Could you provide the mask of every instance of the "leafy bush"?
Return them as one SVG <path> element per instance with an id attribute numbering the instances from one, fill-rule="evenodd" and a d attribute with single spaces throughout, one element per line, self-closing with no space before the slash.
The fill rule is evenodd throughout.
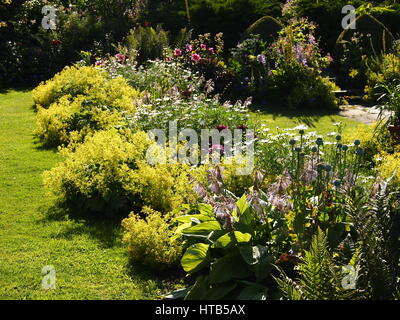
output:
<path id="1" fill-rule="evenodd" d="M 168 48 L 170 41 L 169 37 L 169 32 L 164 31 L 160 25 L 155 30 L 151 27 L 144 27 L 140 26 L 135 29 L 130 31 L 125 41 L 127 46 L 128 50 L 136 50 L 138 54 L 137 59 L 140 64 L 145 62 L 149 60 L 154 60 L 159 58 L 163 58 L 164 54 L 164 50 Z"/>
<path id="2" fill-rule="evenodd" d="M 182 64 L 178 62 L 168 62 L 157 60 L 153 61 L 148 61 L 146 66 L 135 67 L 137 66 L 128 63 L 120 64 L 110 63 L 105 65 L 106 70 L 114 77 L 119 75 L 124 76 L 133 87 L 144 92 L 148 100 L 154 101 L 157 99 L 161 99 L 171 94 L 178 94 L 184 99 L 188 99 L 196 94 L 200 94 L 204 85 L 204 80 L 199 74 L 192 72 L 188 69 L 184 68 Z"/>
<path id="3" fill-rule="evenodd" d="M 61 72 L 57 74 L 51 79 L 41 83 L 40 85 L 33 90 L 32 95 L 34 101 L 37 106 L 41 106 L 43 108 L 48 108 L 51 104 L 55 102 L 60 98 L 66 95 L 73 97 L 80 95 L 88 95 L 93 92 L 100 92 L 106 80 L 107 76 L 105 72 L 93 67 L 77 67 L 73 66 L 71 67 L 67 67 Z"/>
<path id="4" fill-rule="evenodd" d="M 396 84 L 400 84 L 400 43 L 395 42 L 393 53 L 389 53 L 373 58 L 366 59 L 366 64 L 368 68 L 366 73 L 367 77 L 367 85 L 365 88 L 366 95 L 365 98 L 375 102 L 379 96 L 385 91 L 381 89 L 384 86 L 395 86 Z"/>
<path id="5" fill-rule="evenodd" d="M 326 235 L 319 229 L 313 238 L 310 249 L 305 251 L 302 259 L 298 266 L 299 279 L 292 279 L 281 271 L 281 278 L 276 278 L 284 297 L 290 300 L 342 300 L 354 298 L 357 295 L 355 289 L 347 291 L 342 285 L 342 279 L 343 277 L 342 270 L 335 262 L 333 256 L 329 251 L 328 240 Z"/>
<path id="6" fill-rule="evenodd" d="M 79 52 L 85 50 L 97 55 L 102 55 L 113 52 L 112 44 L 120 41 L 134 25 L 140 11 L 140 2 L 135 0 L 113 1 L 61 1 L 57 0 L 51 1 L 51 5 L 57 9 L 57 29 L 50 32 L 42 28 L 41 23 L 43 16 L 41 9 L 50 3 L 45 0 L 36 0 L 34 1 L 13 1 L 9 4 L 0 4 L 0 15 L 5 23 L 0 34 L 0 71 L 0 84 L 13 85 L 13 84 L 36 85 L 41 81 L 50 77 L 61 70 L 64 66 L 72 63 L 79 59 Z"/>
<path id="7" fill-rule="evenodd" d="M 264 88 L 266 97 L 276 104 L 287 106 L 292 109 L 311 108 L 338 109 L 338 100 L 333 92 L 339 88 L 327 78 L 321 76 L 311 69 L 296 63 L 282 65 L 276 70 L 272 70 Z"/>
<path id="8" fill-rule="evenodd" d="M 105 130 L 122 124 L 124 119 L 124 113 L 134 114 L 135 110 L 135 101 L 139 96 L 138 92 L 128 85 L 127 81 L 122 78 L 108 79 L 104 78 L 100 72 L 96 70 L 95 73 L 98 77 L 91 78 L 91 74 L 94 69 L 89 69 L 82 67 L 73 71 L 75 78 L 66 79 L 70 74 L 69 70 L 57 77 L 40 86 L 36 89 L 35 96 L 36 101 L 44 104 L 47 108 L 42 108 L 39 103 L 35 133 L 42 141 L 47 146 L 56 146 L 70 143 L 72 134 L 75 139 L 82 140 L 85 135 L 90 134 L 97 130 Z M 83 76 L 81 77 L 75 73 L 82 69 Z M 89 70 L 89 75 L 84 72 Z M 51 101 L 56 101 L 49 105 Z"/>
<path id="9" fill-rule="evenodd" d="M 347 132 L 344 138 L 346 143 L 350 144 L 361 137 L 362 137 L 362 141 L 363 147 L 365 151 L 365 157 L 366 161 L 370 162 L 374 162 L 376 157 L 379 153 L 386 152 L 392 152 L 393 150 L 392 146 L 393 142 L 389 131 L 385 128 L 379 129 L 377 124 L 373 124 L 369 126 L 359 126 L 354 130 Z"/>
<path id="10" fill-rule="evenodd" d="M 206 204 L 190 205 L 185 206 L 185 215 L 175 219 L 182 224 L 178 229 L 185 239 L 185 252 L 181 260 L 182 266 L 194 283 L 186 289 L 185 298 L 189 300 L 210 299 L 262 299 L 274 297 L 274 289 L 265 285 L 272 279 L 273 264 L 284 246 L 285 235 L 287 231 L 282 223 L 283 215 L 278 211 L 270 212 L 268 216 L 274 220 L 273 224 L 269 222 L 259 204 L 259 189 L 255 188 L 250 194 L 244 196 L 238 200 L 232 197 L 222 186 L 219 168 L 211 169 L 209 177 L 209 184 L 212 192 L 200 184 L 195 188 Z"/>
<path id="11" fill-rule="evenodd" d="M 222 58 L 224 47 L 223 34 L 218 32 L 214 37 L 209 33 L 198 35 L 198 38 L 192 40 L 182 47 L 174 49 L 173 56 L 168 58 L 171 59 L 182 62 L 185 67 L 204 77 L 206 81 L 211 82 L 216 93 L 221 94 L 223 98 L 230 97 L 233 92 L 232 88 L 236 82 L 236 77 L 226 66 Z"/>
<path id="12" fill-rule="evenodd" d="M 127 218 L 122 221 L 122 225 L 124 229 L 123 241 L 128 244 L 128 251 L 130 256 L 134 262 L 139 262 L 155 270 L 162 270 L 178 266 L 183 250 L 180 242 L 174 235 L 174 230 L 169 216 L 164 215 L 145 206 L 142 211 L 143 218 L 136 214 L 132 213 Z"/>
<path id="13" fill-rule="evenodd" d="M 337 108 L 338 101 L 332 91 L 338 89 L 336 85 L 327 78 L 321 76 L 321 71 L 331 63 L 332 57 L 322 55 L 315 34 L 316 25 L 303 18 L 301 19 L 291 19 L 278 34 L 278 38 L 268 47 L 266 42 L 261 40 L 260 36 L 254 36 L 240 43 L 232 52 L 233 56 L 231 62 L 232 66 L 242 78 L 243 89 L 249 88 L 249 92 L 264 103 L 268 100 L 272 103 L 295 109 L 305 107 Z"/>
<path id="14" fill-rule="evenodd" d="M 144 206 L 166 213 L 173 210 L 189 199 L 194 202 L 196 197 L 188 181 L 187 174 L 191 168 L 181 163 L 151 166 L 146 162 L 146 152 L 153 143 L 144 132 L 120 131 L 114 129 L 107 131 L 99 131 L 86 138 L 84 143 L 73 143 L 61 151 L 66 159 L 51 170 L 44 173 L 44 182 L 50 192 L 56 195 L 69 206 L 73 207 L 77 206 L 86 211 L 111 215 L 129 212 L 133 208 L 140 208 Z"/>
<path id="15" fill-rule="evenodd" d="M 391 154 L 385 153 L 379 154 L 376 158 L 377 163 L 378 161 L 377 169 L 379 173 L 384 179 L 388 179 L 392 177 L 393 177 L 393 183 L 400 185 L 400 153 L 396 152 L 398 153 Z"/>

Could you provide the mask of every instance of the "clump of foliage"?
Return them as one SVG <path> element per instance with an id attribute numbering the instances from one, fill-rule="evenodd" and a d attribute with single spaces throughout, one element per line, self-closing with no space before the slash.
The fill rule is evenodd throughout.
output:
<path id="1" fill-rule="evenodd" d="M 195 200 L 194 194 L 188 184 L 187 175 L 189 167 L 182 164 L 170 164 L 163 166 L 153 167 L 146 162 L 146 152 L 153 143 L 144 132 L 118 131 L 114 129 L 109 131 L 98 131 L 92 136 L 88 136 L 83 143 L 73 143 L 61 151 L 66 160 L 44 174 L 44 182 L 48 189 L 70 207 L 80 207 L 83 211 L 112 215 L 117 215 L 128 212 L 134 208 L 146 206 L 162 212 L 168 212 L 180 206 L 187 199 Z"/>
<path id="2" fill-rule="evenodd" d="M 239 44 L 233 51 L 232 65 L 242 77 L 242 87 L 264 102 L 268 99 L 270 103 L 277 103 L 293 109 L 320 107 L 331 109 L 337 108 L 338 102 L 333 92 L 338 87 L 327 78 L 322 77 L 321 73 L 332 61 L 331 55 L 323 56 L 320 51 L 315 35 L 316 25 L 303 18 L 289 20 L 288 24 L 280 32 L 278 38 L 269 46 L 256 35 Z"/>
<path id="3" fill-rule="evenodd" d="M 46 146 L 56 146 L 69 143 L 72 136 L 76 139 L 82 139 L 85 135 L 90 134 L 97 130 L 105 130 L 122 124 L 124 113 L 134 114 L 136 109 L 135 104 L 139 97 L 139 93 L 129 85 L 124 78 L 111 78 L 105 73 L 92 67 L 72 67 L 66 69 L 55 77 L 37 87 L 33 94 L 38 110 L 35 133 Z"/>
<path id="4" fill-rule="evenodd" d="M 94 91 L 100 91 L 106 80 L 107 75 L 104 71 L 91 67 L 79 67 L 74 66 L 70 67 L 66 67 L 62 72 L 58 73 L 52 78 L 42 83 L 33 90 L 32 95 L 35 105 L 44 108 L 48 108 L 53 103 L 62 97 L 68 95 L 72 98 L 81 95 L 88 95 Z"/>
<path id="5" fill-rule="evenodd" d="M 163 270 L 178 267 L 182 253 L 182 245 L 180 241 L 175 238 L 173 225 L 170 216 L 162 214 L 145 206 L 142 211 L 144 218 L 132 212 L 128 217 L 121 222 L 124 229 L 123 241 L 128 245 L 128 251 L 129 255 L 134 262 L 138 262 L 154 270 Z"/>
<path id="6" fill-rule="evenodd" d="M 275 278 L 278 284 L 284 298 L 290 300 L 338 300 L 351 299 L 356 297 L 356 289 L 348 290 L 342 286 L 343 276 L 342 270 L 335 260 L 333 256 L 329 251 L 329 247 L 327 237 L 320 228 L 313 238 L 310 249 L 305 251 L 303 257 L 298 265 L 297 272 L 300 279 L 293 279 L 287 276 L 285 272 L 281 271 L 281 276 Z"/>
<path id="7" fill-rule="evenodd" d="M 169 32 L 163 30 L 161 26 L 157 26 L 157 28 L 139 26 L 133 30 L 131 30 L 125 40 L 126 46 L 129 50 L 137 50 L 137 61 L 141 64 L 146 62 L 149 60 L 153 60 L 163 58 L 164 54 L 164 50 L 168 48 L 170 43 L 170 37 Z"/>
<path id="8" fill-rule="evenodd" d="M 322 56 L 315 35 L 315 30 L 316 26 L 303 18 L 290 20 L 287 25 L 280 33 L 278 40 L 272 44 L 272 66 L 268 73 L 265 84 L 266 95 L 271 97 L 272 101 L 280 101 L 282 97 L 285 97 L 283 103 L 290 108 L 313 107 L 322 107 L 332 109 L 337 108 L 338 102 L 332 91 L 338 88 L 328 79 L 321 76 L 321 71 L 328 66 L 332 59 L 330 55 Z"/>
<path id="9" fill-rule="evenodd" d="M 201 34 L 201 35 L 187 43 L 182 47 L 174 49 L 171 59 L 182 62 L 185 67 L 204 77 L 206 81 L 211 82 L 216 93 L 220 94 L 224 97 L 229 97 L 236 82 L 236 77 L 227 67 L 222 59 L 222 55 L 224 48 L 223 34 L 218 32 L 214 37 L 209 33 Z"/>
<path id="10" fill-rule="evenodd" d="M 382 153 L 376 156 L 375 160 L 377 161 L 377 169 L 382 177 L 385 179 L 393 178 L 393 182 L 397 184 L 400 184 L 400 153 L 398 152 L 392 154 L 386 153 Z"/>
<path id="11" fill-rule="evenodd" d="M 400 270 L 400 239 L 399 228 L 400 226 L 399 195 L 392 183 L 383 180 L 376 182 L 373 186 L 370 194 L 363 198 L 348 199 L 349 205 L 347 209 L 354 222 L 354 229 L 356 233 L 356 237 L 353 243 L 353 248 L 356 247 L 358 251 L 359 276 L 357 279 L 356 287 L 361 293 L 363 298 L 377 300 L 381 299 L 386 300 L 394 299 L 399 290 L 400 284 L 399 280 Z"/>
<path id="12" fill-rule="evenodd" d="M 204 79 L 197 73 L 191 71 L 178 62 L 168 62 L 160 60 L 148 61 L 146 65 L 137 67 L 136 64 L 131 63 L 129 59 L 117 62 L 113 59 L 110 61 L 101 61 L 102 66 L 114 77 L 121 76 L 127 79 L 130 85 L 144 93 L 148 100 L 155 101 L 169 95 L 176 94 L 185 99 L 189 99 L 194 95 L 199 95 L 205 85 Z"/>
<path id="13" fill-rule="evenodd" d="M 385 86 L 389 86 L 393 87 L 400 83 L 400 79 L 399 75 L 400 71 L 400 41 L 394 43 L 393 50 L 389 53 L 384 54 L 381 56 L 371 57 L 365 61 L 367 68 L 367 84 L 365 88 L 366 95 L 365 98 L 372 101 L 376 101 L 379 97 L 384 92 L 383 87 Z"/>
<path id="14" fill-rule="evenodd" d="M 263 176 L 257 175 L 254 189 L 249 193 L 238 200 L 223 187 L 221 171 L 219 167 L 210 170 L 209 175 L 209 189 L 200 184 L 196 185 L 195 189 L 203 200 L 203 204 L 185 206 L 185 215 L 175 219 L 182 224 L 178 229 L 180 234 L 184 237 L 186 249 L 181 261 L 182 266 L 194 283 L 185 290 L 185 299 L 263 299 L 274 296 L 273 290 L 265 284 L 271 282 L 271 272 L 278 253 L 283 249 L 287 233 L 286 226 L 282 224 L 283 216 L 278 210 L 268 213 L 276 221 L 270 224 L 260 204 L 261 192 L 258 188 Z"/>

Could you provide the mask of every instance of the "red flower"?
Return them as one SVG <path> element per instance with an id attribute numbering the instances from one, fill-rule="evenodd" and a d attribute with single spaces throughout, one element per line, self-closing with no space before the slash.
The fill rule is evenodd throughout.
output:
<path id="1" fill-rule="evenodd" d="M 218 129 L 220 131 L 227 129 L 228 129 L 228 126 L 224 125 L 219 125 L 215 128 Z"/>
<path id="2" fill-rule="evenodd" d="M 62 42 L 59 40 L 53 40 L 50 42 L 54 45 L 61 45 Z"/>
<path id="3" fill-rule="evenodd" d="M 248 129 L 248 126 L 243 124 L 239 126 L 238 125 L 237 129 L 245 130 Z"/>

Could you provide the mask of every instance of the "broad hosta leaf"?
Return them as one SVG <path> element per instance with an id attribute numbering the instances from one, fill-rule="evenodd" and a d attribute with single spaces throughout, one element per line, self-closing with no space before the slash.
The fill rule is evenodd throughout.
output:
<path id="1" fill-rule="evenodd" d="M 221 227 L 218 221 L 208 221 L 201 223 L 188 228 L 183 230 L 182 233 L 186 235 L 193 235 L 197 236 L 208 237 L 209 234 L 214 231 L 220 231 Z"/>
<path id="2" fill-rule="evenodd" d="M 238 248 L 245 262 L 250 265 L 254 265 L 258 263 L 259 263 L 261 257 L 265 251 L 267 247 L 259 246 L 243 246 Z"/>
<path id="3" fill-rule="evenodd" d="M 209 257 L 209 245 L 202 243 L 198 243 L 189 247 L 184 254 L 181 260 L 181 264 L 183 268 L 186 272 L 192 273 L 199 270 L 207 264 Z"/>
<path id="4" fill-rule="evenodd" d="M 234 234 L 236 239 L 238 243 L 248 243 L 251 239 L 252 235 L 248 233 L 243 233 L 239 231 L 234 231 Z"/>
<path id="5" fill-rule="evenodd" d="M 174 291 L 163 297 L 163 299 L 168 300 L 174 300 L 183 299 L 188 293 L 191 288 L 191 287 L 188 288 L 178 289 Z"/>
<path id="6" fill-rule="evenodd" d="M 177 221 L 183 223 L 188 223 L 192 222 L 196 223 L 200 223 L 208 221 L 216 221 L 216 219 L 207 215 L 201 214 L 197 214 L 195 215 L 189 215 L 181 216 L 174 219 Z"/>
<path id="7" fill-rule="evenodd" d="M 245 213 L 248 208 L 249 208 L 246 195 L 243 195 L 237 202 L 236 204 L 239 210 L 239 213 L 237 213 L 241 216 Z"/>
<path id="8" fill-rule="evenodd" d="M 214 248 L 223 248 L 227 247 L 232 244 L 233 244 L 235 239 L 233 233 L 229 232 L 217 239 L 212 246 Z"/>
<path id="9" fill-rule="evenodd" d="M 220 300 L 224 298 L 225 297 L 237 287 L 237 285 L 236 281 L 234 281 L 224 284 L 219 284 L 209 289 L 206 296 L 207 300 Z"/>
<path id="10" fill-rule="evenodd" d="M 210 284 L 214 284 L 226 282 L 234 278 L 243 279 L 251 275 L 252 273 L 249 266 L 244 262 L 240 254 L 237 251 L 226 255 L 221 258 L 217 259 L 210 267 Z"/>
<path id="11" fill-rule="evenodd" d="M 254 269 L 257 281 L 261 281 L 265 279 L 271 272 L 274 267 L 275 257 L 271 256 L 264 256 L 266 257 L 262 257 L 256 265 L 254 265 Z"/>
<path id="12" fill-rule="evenodd" d="M 246 287 L 242 290 L 237 298 L 239 300 L 266 300 L 267 296 L 267 288 L 266 288 L 262 286 L 255 285 L 251 285 Z"/>
<path id="13" fill-rule="evenodd" d="M 184 299 L 187 300 L 199 300 L 204 299 L 207 293 L 208 289 L 208 277 L 202 276 L 198 276 L 195 283 L 190 289 Z"/>

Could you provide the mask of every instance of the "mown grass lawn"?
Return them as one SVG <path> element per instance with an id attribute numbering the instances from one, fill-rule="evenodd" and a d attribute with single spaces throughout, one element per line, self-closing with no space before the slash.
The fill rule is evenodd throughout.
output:
<path id="1" fill-rule="evenodd" d="M 0 95 L 0 299 L 148 299 L 155 298 L 162 281 L 152 274 L 139 267 L 133 267 L 129 265 L 125 247 L 121 242 L 121 229 L 118 222 L 104 221 L 99 223 L 69 218 L 65 213 L 53 210 L 54 199 L 47 196 L 41 182 L 42 171 L 49 169 L 62 158 L 54 151 L 44 150 L 35 141 L 32 132 L 34 127 L 35 115 L 32 106 L 31 93 L 27 91 L 9 91 Z M 43 290 L 41 284 L 42 278 L 41 269 L 47 265 L 53 265 L 56 270 L 56 290 Z"/>
<path id="2" fill-rule="evenodd" d="M 42 149 L 32 134 L 35 118 L 30 91 L 12 91 L 0 92 L 0 299 L 153 299 L 161 291 L 165 292 L 164 281 L 168 275 L 156 275 L 139 266 L 129 265 L 125 247 L 121 241 L 121 229 L 119 221 L 77 219 L 75 215 L 69 215 L 54 206 L 55 200 L 47 195 L 42 184 L 41 174 L 62 159 L 56 151 Z M 264 114 L 252 113 L 253 118 L 264 121 L 273 129 L 277 126 L 281 128 L 297 126 L 302 123 L 323 134 L 334 130 L 332 123 L 342 121 L 349 128 L 353 128 L 359 124 L 336 115 L 307 116 L 299 117 L 277 114 Z M 43 290 L 41 286 L 42 277 L 41 270 L 46 265 L 54 265 L 56 272 L 56 290 Z"/>
<path id="3" fill-rule="evenodd" d="M 320 135 L 324 135 L 333 132 L 337 132 L 338 127 L 333 125 L 340 122 L 344 132 L 353 130 L 358 127 L 366 126 L 366 125 L 344 117 L 334 112 L 329 112 L 314 110 L 294 111 L 285 109 L 261 107 L 260 109 L 254 108 L 251 114 L 251 120 L 256 123 L 264 123 L 270 128 L 270 132 L 275 133 L 282 129 L 289 128 L 293 128 L 302 125 L 309 127 L 308 131 L 315 131 Z"/>

